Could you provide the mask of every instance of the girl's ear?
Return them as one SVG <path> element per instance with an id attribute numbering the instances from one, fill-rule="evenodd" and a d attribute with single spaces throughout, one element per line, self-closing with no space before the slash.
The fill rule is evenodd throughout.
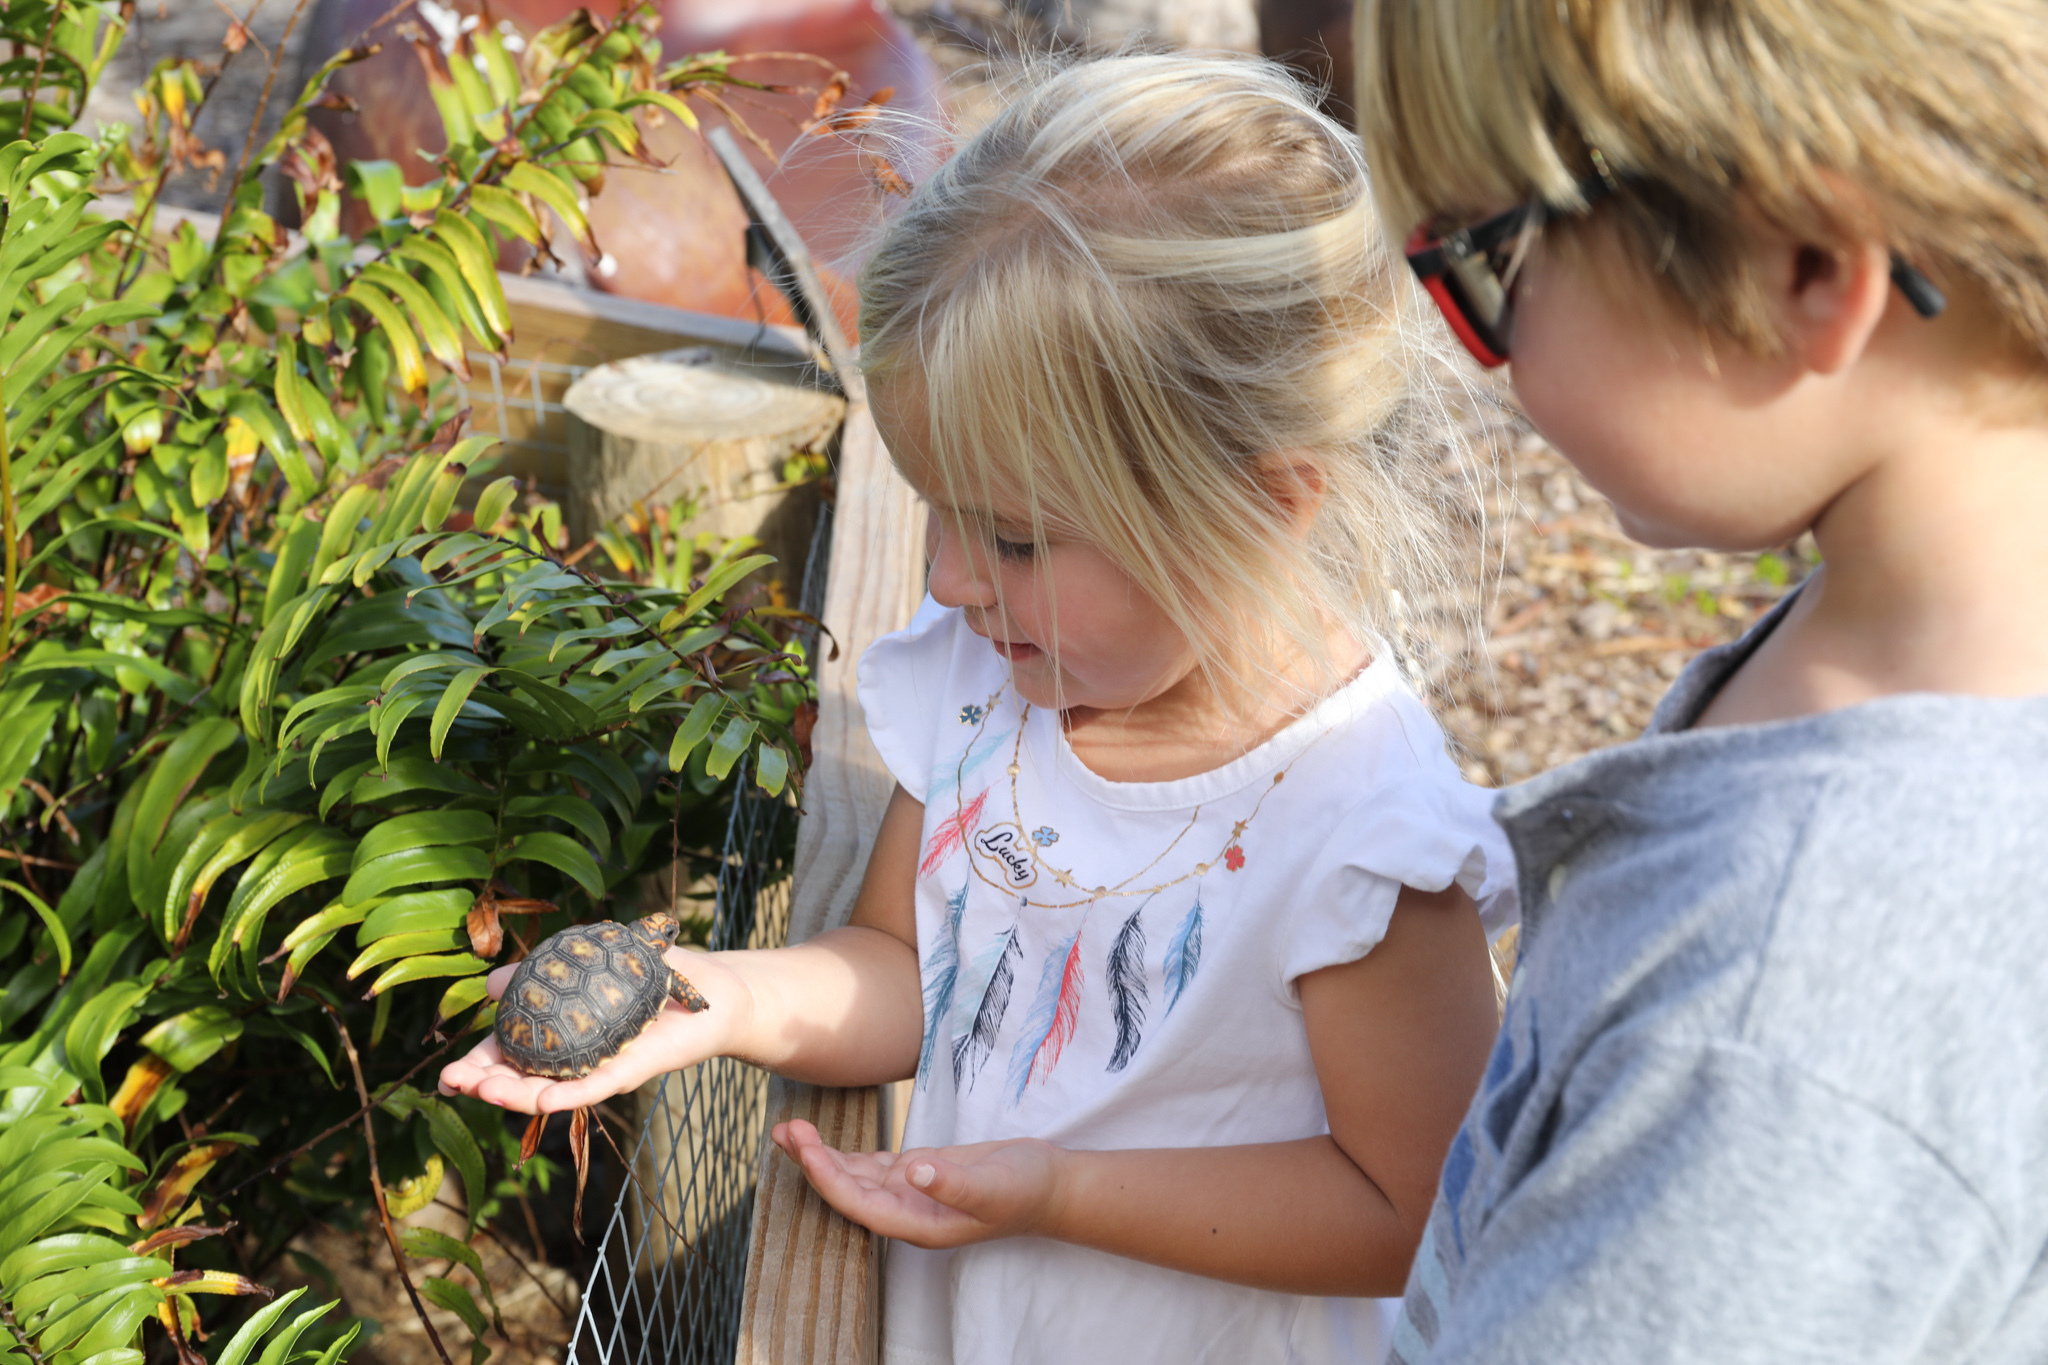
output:
<path id="1" fill-rule="evenodd" d="M 1305 450 L 1268 451 L 1253 460 L 1253 477 L 1280 514 L 1290 533 L 1298 537 L 1306 537 L 1328 492 L 1328 478 L 1322 457 L 1316 452 Z"/>

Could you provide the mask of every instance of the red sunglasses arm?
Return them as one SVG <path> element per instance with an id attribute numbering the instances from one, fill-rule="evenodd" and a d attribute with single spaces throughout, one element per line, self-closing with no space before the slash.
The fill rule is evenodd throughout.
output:
<path id="1" fill-rule="evenodd" d="M 1449 267 L 1443 251 L 1422 227 L 1410 236 L 1405 252 L 1406 258 L 1458 339 L 1480 364 L 1488 368 L 1496 368 L 1506 363 L 1506 357 L 1499 355 L 1479 336 L 1466 317 L 1462 307 L 1451 293 L 1443 278 Z"/>

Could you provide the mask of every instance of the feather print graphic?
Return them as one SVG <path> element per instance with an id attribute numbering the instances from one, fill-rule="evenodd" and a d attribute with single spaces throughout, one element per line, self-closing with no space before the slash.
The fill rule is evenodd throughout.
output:
<path id="1" fill-rule="evenodd" d="M 1195 904 L 1169 943 L 1162 969 L 1169 1014 L 1198 971 L 1202 950 L 1202 907 L 1198 894 Z"/>
<path id="2" fill-rule="evenodd" d="M 1066 1044 L 1072 1039 L 1078 1022 L 1080 992 L 1084 979 L 1080 951 L 1080 930 L 1050 953 L 1043 968 L 1036 997 L 1012 1053 L 1009 1070 L 1013 1104 L 1019 1101 L 1033 1076 L 1042 1082 L 1056 1065 Z"/>
<path id="3" fill-rule="evenodd" d="M 1142 904 L 1126 921 L 1119 933 L 1109 956 L 1107 967 L 1108 985 L 1117 1032 L 1114 1050 L 1106 1069 L 1111 1072 L 1121 1071 L 1127 1066 L 1139 1044 L 1148 992 L 1143 960 L 1145 937 L 1141 921 Z"/>
<path id="4" fill-rule="evenodd" d="M 959 932 L 967 897 L 968 884 L 964 879 L 959 889 L 947 901 L 947 922 L 921 967 L 924 980 L 924 1033 L 917 1074 L 917 1085 L 921 1090 L 928 1084 L 930 1067 L 942 1023 L 949 1015 L 959 972 Z"/>
<path id="5" fill-rule="evenodd" d="M 977 823 L 988 796 L 988 789 L 984 789 L 972 802 L 952 816 L 942 821 L 925 846 L 919 868 L 919 877 L 931 876 L 952 852 L 960 848 Z"/>
<path id="6" fill-rule="evenodd" d="M 964 1080 L 970 1086 L 991 1053 L 1007 1009 L 1012 988 L 1016 964 L 1021 957 L 1021 946 L 1014 926 L 1002 934 L 974 960 L 972 981 L 987 983 L 963 999 L 979 1001 L 971 1016 L 963 1014 L 955 1023 L 952 1041 L 952 1061 L 956 1090 Z"/>
<path id="7" fill-rule="evenodd" d="M 1001 751 L 1004 745 L 1015 733 L 1015 726 L 997 733 L 983 736 L 972 744 L 957 762 L 949 763 L 942 759 L 936 763 L 925 797 L 927 804 L 954 790 L 963 778 L 972 773 L 991 757 Z"/>

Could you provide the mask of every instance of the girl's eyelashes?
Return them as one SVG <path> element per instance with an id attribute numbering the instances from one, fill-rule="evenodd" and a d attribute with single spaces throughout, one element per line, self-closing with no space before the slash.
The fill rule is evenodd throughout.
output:
<path id="1" fill-rule="evenodd" d="M 997 534 L 991 533 L 991 545 L 998 557 L 1006 560 L 1019 562 L 1032 560 L 1038 548 L 1034 541 L 1014 541 L 1008 540 Z"/>

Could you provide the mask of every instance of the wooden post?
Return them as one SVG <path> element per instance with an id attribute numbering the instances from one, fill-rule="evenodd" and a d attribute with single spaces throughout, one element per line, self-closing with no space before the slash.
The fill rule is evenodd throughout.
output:
<path id="1" fill-rule="evenodd" d="M 840 455 L 831 557 L 822 617 L 838 641 L 838 657 L 818 664 L 819 709 L 795 857 L 790 941 L 796 942 L 846 922 L 894 782 L 869 740 L 855 693 L 855 666 L 872 640 L 906 624 L 924 593 L 924 516 L 915 496 L 895 472 L 864 403 L 849 410 Z M 800 1171 L 765 1139 L 749 1247 L 737 1365 L 870 1365 L 878 1356 L 879 1280 L 873 1236 L 834 1213 L 810 1188 Z M 876 1147 L 881 1107 L 875 1089 L 834 1091 L 778 1080 L 770 1085 L 768 1124 L 799 1117 L 815 1122 L 828 1143 L 859 1149 Z"/>
<path id="2" fill-rule="evenodd" d="M 564 402 L 569 411 L 569 496 L 565 507 L 570 538 L 579 543 L 644 500 L 666 504 L 689 495 L 701 499 L 698 514 L 678 531 L 714 533 L 724 539 L 751 534 L 791 573 L 801 566 L 816 513 L 810 499 L 791 496 L 783 488 L 783 464 L 803 449 L 822 450 L 843 419 L 847 404 L 841 397 L 793 382 L 793 376 L 770 367 L 736 364 L 707 345 L 629 359 L 591 369 L 568 390 Z"/>

